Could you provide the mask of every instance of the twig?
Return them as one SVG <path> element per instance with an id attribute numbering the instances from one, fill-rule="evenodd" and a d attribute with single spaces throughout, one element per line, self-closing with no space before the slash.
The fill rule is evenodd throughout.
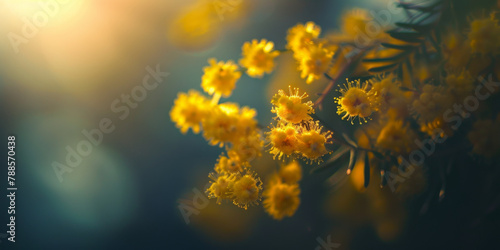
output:
<path id="1" fill-rule="evenodd" d="M 320 95 L 319 97 L 314 104 L 314 106 L 320 108 L 318 109 L 322 110 L 322 104 L 324 100 L 326 97 L 334 87 L 339 79 L 341 79 L 345 77 L 349 72 L 348 72 L 352 67 L 355 63 L 357 63 L 367 50 L 371 49 L 372 45 L 364 49 L 359 51 L 352 59 L 347 59 L 349 60 L 340 71 L 334 79 L 329 76 L 326 77 L 332 79 L 327 86 Z"/>

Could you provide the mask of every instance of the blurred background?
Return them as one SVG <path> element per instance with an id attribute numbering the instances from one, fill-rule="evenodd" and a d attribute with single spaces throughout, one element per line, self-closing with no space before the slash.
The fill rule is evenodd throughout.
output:
<path id="1" fill-rule="evenodd" d="M 495 235 L 494 227 L 498 221 L 487 217 L 488 223 L 476 223 L 472 204 L 467 205 L 462 198 L 468 191 L 461 189 L 449 194 L 450 198 L 421 215 L 422 199 L 409 202 L 385 189 L 377 188 L 379 182 L 375 179 L 366 190 L 362 190 L 362 173 L 350 177 L 336 176 L 338 184 L 332 187 L 323 175 L 308 175 L 308 166 L 304 166 L 305 177 L 301 184 L 301 204 L 294 217 L 276 221 L 264 213 L 262 206 L 252 207 L 246 211 L 230 204 L 216 205 L 214 199 L 186 219 L 179 207 L 183 203 L 191 206 L 197 190 L 203 192 L 207 177 L 222 149 L 209 146 L 201 135 L 182 135 L 170 120 L 169 111 L 178 92 L 200 88 L 201 77 L 208 58 L 215 57 L 219 60 L 239 60 L 244 41 L 264 38 L 274 42 L 277 49 L 284 49 L 287 29 L 301 22 L 313 21 L 322 27 L 322 34 L 336 31 L 342 13 L 354 7 L 381 11 L 395 4 L 391 0 L 353 1 L 327 0 L 218 0 L 164 0 L 92 0 L 56 1 L 2 0 L 0 7 L 0 111 L 2 136 L 15 135 L 17 159 L 16 244 L 1 239 L 0 248 L 45 249 L 314 249 L 329 241 L 340 244 L 340 249 L 417 248 L 428 246 L 455 248 L 479 248 L 484 237 Z M 312 93 L 325 86 L 326 80 L 306 86 L 297 73 L 290 54 L 278 58 L 276 71 L 260 80 L 243 75 L 229 100 L 257 109 L 259 123 L 266 125 L 271 122 L 270 97 L 278 89 L 294 83 Z M 64 174 L 61 183 L 53 168 L 54 161 L 66 165 L 67 147 L 74 149 L 85 138 L 81 131 L 97 129 L 102 118 L 109 118 L 115 127 L 72 171 Z M 149 66 L 154 69 L 158 66 L 161 70 L 170 74 L 155 88 L 147 92 L 143 100 L 128 108 L 130 114 L 123 119 L 111 107 L 112 103 L 131 93 L 134 88 L 141 84 Z M 1 224 L 8 224 L 5 190 L 7 170 L 1 170 Z M 266 154 L 254 165 L 263 175 L 279 164 Z M 6 148 L 2 147 L 2 156 L 7 154 Z M 350 125 L 340 122 L 339 127 Z M 394 21 L 401 17 L 394 15 Z"/>

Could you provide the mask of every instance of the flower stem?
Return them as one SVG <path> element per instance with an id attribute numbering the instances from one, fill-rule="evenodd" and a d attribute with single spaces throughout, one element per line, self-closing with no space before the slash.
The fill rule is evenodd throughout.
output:
<path id="1" fill-rule="evenodd" d="M 212 101 L 211 99 L 212 104 L 216 105 L 216 103 L 217 105 L 220 99 L 221 95 L 220 93 L 214 93 L 212 97 Z"/>
<path id="2" fill-rule="evenodd" d="M 348 61 L 344 66 L 339 72 L 335 78 L 330 78 L 330 76 L 326 77 L 331 79 L 328 85 L 327 86 L 320 95 L 319 97 L 314 104 L 314 106 L 320 108 L 318 109 L 322 110 L 322 104 L 324 100 L 326 97 L 334 87 L 339 79 L 346 77 L 363 56 L 365 52 L 371 48 L 371 46 L 370 46 L 361 50 L 355 55 L 352 58 L 348 59 Z"/>

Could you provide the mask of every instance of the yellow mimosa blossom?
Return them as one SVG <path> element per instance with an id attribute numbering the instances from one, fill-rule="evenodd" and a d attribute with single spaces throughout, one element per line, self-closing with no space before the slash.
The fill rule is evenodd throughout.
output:
<path id="1" fill-rule="evenodd" d="M 415 133 L 409 126 L 404 124 L 402 120 L 389 120 L 385 125 L 381 131 L 376 141 L 377 146 L 386 150 L 390 150 L 399 154 L 405 154 L 409 152 L 416 147 L 414 140 L 417 138 Z"/>
<path id="2" fill-rule="evenodd" d="M 209 175 L 211 186 L 206 190 L 206 194 L 207 193 L 209 198 L 216 198 L 217 200 L 217 204 L 221 204 L 222 199 L 227 199 L 231 198 L 231 191 L 235 181 L 235 175 L 230 174 L 226 173 L 220 174 L 210 173 Z"/>
<path id="3" fill-rule="evenodd" d="M 302 95 L 299 95 L 299 89 L 295 88 L 293 93 L 289 85 L 289 95 L 286 95 L 283 90 L 279 90 L 278 94 L 276 94 L 270 102 L 274 105 L 271 112 L 276 114 L 281 120 L 292 123 L 299 123 L 303 121 L 307 121 L 312 119 L 309 114 L 314 113 L 313 104 L 311 101 L 308 101 L 303 103 L 302 100 L 308 97 L 307 93 L 303 93 Z"/>
<path id="4" fill-rule="evenodd" d="M 301 78 L 306 79 L 306 83 L 309 84 L 316 80 L 320 79 L 323 75 L 328 70 L 331 63 L 334 52 L 327 49 L 323 47 L 323 44 L 319 43 L 311 43 L 306 47 L 299 60 L 299 69 L 301 72 Z"/>
<path id="5" fill-rule="evenodd" d="M 258 205 L 261 198 L 262 183 L 259 177 L 257 177 L 255 173 L 247 172 L 247 173 L 238 178 L 234 183 L 232 187 L 231 198 L 233 199 L 233 203 L 239 207 L 246 209 L 251 205 Z"/>
<path id="6" fill-rule="evenodd" d="M 297 128 L 290 124 L 285 125 L 284 123 L 279 123 L 278 126 L 271 128 L 271 130 L 268 134 L 268 138 L 271 146 L 270 153 L 274 155 L 274 158 L 278 157 L 278 159 L 281 159 L 283 155 L 288 156 L 292 155 L 298 148 L 299 143 L 296 137 L 297 133 Z"/>
<path id="7" fill-rule="evenodd" d="M 279 51 L 274 51 L 274 43 L 263 38 L 260 42 L 254 39 L 251 43 L 249 42 L 244 42 L 242 49 L 242 54 L 243 58 L 238 62 L 242 67 L 246 68 L 246 72 L 249 76 L 254 77 L 262 77 L 265 73 L 270 74 L 273 70 L 275 65 L 273 59 L 279 55 Z"/>
<path id="8" fill-rule="evenodd" d="M 342 115 L 342 119 L 347 118 L 348 121 L 351 120 L 351 124 L 357 116 L 361 122 L 362 119 L 365 123 L 367 117 L 371 115 L 374 111 L 374 104 L 367 90 L 367 86 L 366 82 L 362 85 L 359 80 L 348 82 L 347 87 L 344 83 L 344 88 L 339 89 L 341 96 L 335 98 L 335 101 L 338 105 L 337 114 Z"/>
<path id="9" fill-rule="evenodd" d="M 469 140 L 473 146 L 472 152 L 479 155 L 489 158 L 495 157 L 500 155 L 500 114 L 495 121 L 491 120 L 479 120 L 474 123 L 472 129 L 467 136 Z"/>
<path id="10" fill-rule="evenodd" d="M 449 123 L 445 122 L 444 121 L 442 116 L 438 116 L 434 120 L 426 122 L 422 122 L 420 125 L 420 130 L 425 133 L 426 133 L 430 136 L 434 137 L 438 136 L 440 137 L 451 136 L 453 135 L 453 131 Z"/>
<path id="11" fill-rule="evenodd" d="M 314 41 L 314 39 L 318 38 L 321 31 L 321 28 L 313 22 L 307 22 L 305 25 L 300 23 L 293 27 L 288 30 L 286 39 L 287 43 L 286 48 L 294 51 L 294 54 L 300 53 L 310 42 Z"/>
<path id="12" fill-rule="evenodd" d="M 374 78 L 369 81 L 371 84 L 371 88 L 368 93 L 371 97 L 373 101 L 373 105 L 375 109 L 384 112 L 391 108 L 397 109 L 398 114 L 403 114 L 407 113 L 408 108 L 407 106 L 408 104 L 403 92 L 400 88 L 400 82 L 392 75 L 388 75 L 390 76 Z"/>
<path id="13" fill-rule="evenodd" d="M 356 8 L 346 12 L 342 15 L 341 28 L 342 32 L 347 35 L 353 38 L 362 35 L 367 36 L 366 24 L 373 19 L 369 14 L 367 10 L 363 9 Z M 379 33 L 383 33 L 381 28 Z"/>
<path id="14" fill-rule="evenodd" d="M 243 162 L 248 162 L 252 160 L 257 157 L 261 157 L 264 143 L 261 137 L 261 134 L 254 130 L 250 135 L 242 137 L 237 140 L 233 142 L 233 144 L 228 153 L 234 152 Z"/>
<path id="15" fill-rule="evenodd" d="M 471 48 L 474 53 L 479 53 L 484 55 L 495 54 L 495 55 L 500 53 L 500 26 L 498 25 L 498 21 L 495 17 L 494 13 L 492 13 L 489 18 L 480 18 L 473 20 L 470 25 L 470 30 L 468 34 L 469 43 Z"/>
<path id="16" fill-rule="evenodd" d="M 254 109 L 245 106 L 240 109 L 239 117 L 238 115 L 237 129 L 240 137 L 244 136 L 248 136 L 253 133 L 256 129 L 257 125 L 257 121 L 255 118 L 257 115 L 257 111 Z M 234 139 L 232 142 L 236 142 Z"/>
<path id="17" fill-rule="evenodd" d="M 452 107 L 453 100 L 451 96 L 447 95 L 445 89 L 429 84 L 425 84 L 423 87 L 418 99 L 414 100 L 412 105 L 414 109 L 419 117 L 420 121 L 424 123 L 434 121 L 438 117 L 442 117 L 445 110 Z"/>
<path id="18" fill-rule="evenodd" d="M 472 55 L 472 50 L 469 44 L 465 41 L 465 37 L 461 34 L 457 33 L 451 33 L 443 38 L 443 54 L 446 59 L 446 66 L 451 69 L 460 70 L 466 67 L 470 60 Z"/>
<path id="19" fill-rule="evenodd" d="M 282 165 L 279 171 L 279 176 L 285 183 L 289 184 L 293 184 L 299 182 L 302 178 L 302 169 L 299 163 L 295 161 L 293 161 L 286 165 Z"/>
<path id="20" fill-rule="evenodd" d="M 216 24 L 219 22 L 218 17 L 214 15 L 213 4 L 206 2 L 197 1 L 197 2 L 180 11 L 171 23 L 168 28 L 167 36 L 173 44 L 184 49 L 193 50 L 198 50 L 203 49 L 215 42 L 223 27 Z"/>
<path id="21" fill-rule="evenodd" d="M 312 162 L 313 161 L 321 162 L 322 160 L 320 157 L 330 152 L 326 149 L 325 144 L 332 143 L 329 141 L 331 138 L 333 133 L 330 131 L 322 132 L 323 127 L 319 126 L 319 122 L 312 122 L 312 121 L 305 125 L 307 128 L 302 127 L 302 131 L 296 136 L 299 142 L 298 149 L 302 155 L 304 157 L 308 159 Z"/>
<path id="22" fill-rule="evenodd" d="M 264 198 L 263 204 L 265 209 L 267 213 L 277 220 L 281 220 L 286 216 L 290 217 L 294 215 L 300 203 L 300 190 L 297 184 L 291 184 L 283 183 L 280 181 L 272 181 L 265 190 L 263 194 Z"/>
<path id="23" fill-rule="evenodd" d="M 238 71 L 238 66 L 231 61 L 224 62 L 222 61 L 217 62 L 215 58 L 208 59 L 208 61 L 211 65 L 203 68 L 204 74 L 202 77 L 202 81 L 201 86 L 204 90 L 206 92 L 211 95 L 215 93 L 216 94 L 221 95 L 225 97 L 229 97 L 235 87 L 237 81 L 241 76 L 241 72 Z"/>
<path id="24" fill-rule="evenodd" d="M 459 73 L 451 73 L 446 76 L 445 81 L 448 87 L 449 93 L 454 97 L 457 102 L 462 102 L 469 95 L 473 94 L 474 88 L 474 80 L 471 76 L 468 71 L 464 70 Z"/>
<path id="25" fill-rule="evenodd" d="M 214 169 L 217 173 L 222 174 L 226 173 L 230 174 L 234 174 L 238 173 L 243 172 L 244 168 L 245 168 L 244 164 L 245 163 L 240 160 L 239 156 L 234 153 L 235 152 L 231 153 L 228 152 L 228 156 L 227 157 L 223 155 L 219 156 L 219 159 L 218 159 Z"/>
<path id="26" fill-rule="evenodd" d="M 204 130 L 203 136 L 208 140 L 211 145 L 218 145 L 222 147 L 225 143 L 237 141 L 240 137 L 245 136 L 256 128 L 257 123 L 254 118 L 256 114 L 255 110 L 245 107 L 240 109 L 237 104 L 231 103 L 223 103 L 212 108 L 209 115 L 202 122 Z"/>
<path id="27" fill-rule="evenodd" d="M 202 121 L 206 118 L 210 103 L 208 99 L 197 91 L 191 90 L 187 93 L 179 93 L 170 112 L 170 117 L 171 119 L 181 131 L 184 134 L 191 128 L 194 133 L 199 133 L 201 129 L 201 125 Z"/>

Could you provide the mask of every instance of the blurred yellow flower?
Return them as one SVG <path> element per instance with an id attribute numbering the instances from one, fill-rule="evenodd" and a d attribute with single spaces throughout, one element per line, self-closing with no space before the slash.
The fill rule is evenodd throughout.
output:
<path id="1" fill-rule="evenodd" d="M 208 99 L 204 96 L 195 90 L 191 90 L 187 93 L 179 93 L 170 112 L 170 117 L 171 119 L 181 131 L 184 134 L 191 128 L 194 133 L 199 133 L 201 129 L 201 125 L 202 121 L 206 118 L 208 110 L 210 103 Z"/>
<path id="2" fill-rule="evenodd" d="M 405 96 L 403 92 L 400 88 L 400 83 L 394 75 L 389 75 L 384 77 L 377 77 L 373 79 L 369 80 L 371 88 L 368 94 L 371 96 L 375 110 L 385 112 L 390 108 L 393 108 L 397 109 L 399 115 L 404 115 L 408 110 L 408 104 Z"/>
<path id="3" fill-rule="evenodd" d="M 285 183 L 289 184 L 293 184 L 299 182 L 302 178 L 302 169 L 299 163 L 295 161 L 293 161 L 286 165 L 282 165 L 279 171 L 279 176 L 283 181 Z"/>
<path id="4" fill-rule="evenodd" d="M 406 126 L 402 120 L 389 120 L 382 129 L 376 140 L 376 145 L 381 148 L 392 151 L 399 154 L 407 154 L 416 147 L 414 141 L 417 137 L 415 132 L 407 125 Z"/>
<path id="5" fill-rule="evenodd" d="M 450 33 L 443 38 L 443 54 L 446 59 L 446 67 L 456 70 L 460 70 L 466 67 L 470 60 L 472 55 L 472 50 L 470 46 L 466 41 L 466 39 L 462 34 L 458 33 Z"/>
<path id="6" fill-rule="evenodd" d="M 255 158 L 262 156 L 262 150 L 264 143 L 259 132 L 253 131 L 250 135 L 241 137 L 237 140 L 232 142 L 233 144 L 228 153 L 229 154 L 233 153 L 237 155 L 243 162 L 248 162 Z"/>
<path id="7" fill-rule="evenodd" d="M 300 203 L 300 190 L 297 184 L 291 184 L 283 183 L 280 181 L 272 181 L 265 190 L 263 194 L 264 198 L 263 204 L 265 209 L 267 213 L 277 220 L 281 220 L 286 216 L 290 217 L 294 215 Z"/>
<path id="8" fill-rule="evenodd" d="M 287 43 L 286 48 L 292 50 L 295 54 L 299 53 L 311 42 L 315 39 L 318 38 L 321 31 L 321 28 L 313 22 L 307 22 L 305 25 L 300 23 L 293 27 L 288 30 L 286 39 Z"/>
<path id="9" fill-rule="evenodd" d="M 462 102 L 469 95 L 473 94 L 474 88 L 474 80 L 471 76 L 469 72 L 463 69 L 460 73 L 450 73 L 446 76 L 445 81 L 448 87 L 447 89 L 450 94 L 454 97 L 456 102 Z"/>
<path id="10" fill-rule="evenodd" d="M 274 58 L 278 56 L 280 52 L 273 50 L 274 43 L 265 39 L 263 39 L 259 42 L 255 39 L 250 42 L 244 42 L 242 49 L 242 54 L 243 58 L 238 62 L 242 67 L 246 68 L 246 72 L 249 76 L 254 77 L 262 77 L 266 73 L 270 74 L 273 70 L 275 65 L 274 62 Z"/>
<path id="11" fill-rule="evenodd" d="M 319 43 L 310 43 L 306 48 L 300 55 L 299 68 L 301 72 L 301 78 L 306 79 L 306 83 L 309 84 L 316 80 L 320 79 L 327 71 L 330 67 L 334 52 L 327 49 L 323 47 L 323 44 Z"/>
<path id="12" fill-rule="evenodd" d="M 223 103 L 210 109 L 210 114 L 202 122 L 204 130 L 203 136 L 208 140 L 211 145 L 218 145 L 222 147 L 226 143 L 237 141 L 240 137 L 247 136 L 252 131 L 256 129 L 257 122 L 254 118 L 256 114 L 255 110 L 245 107 L 240 109 L 236 103 Z"/>
<path id="13" fill-rule="evenodd" d="M 485 55 L 493 54 L 495 55 L 500 53 L 500 26 L 498 25 L 498 21 L 495 17 L 495 13 L 492 13 L 489 18 L 479 18 L 471 21 L 470 30 L 468 34 L 468 38 L 470 42 L 470 47 L 474 53 L 479 53 Z"/>
<path id="14" fill-rule="evenodd" d="M 429 84 L 425 84 L 422 89 L 422 90 L 417 99 L 413 101 L 412 107 L 417 113 L 421 122 L 427 122 L 434 121 L 438 117 L 442 117 L 445 110 L 451 107 L 453 101 L 452 97 L 446 94 L 446 90 L 441 87 L 439 87 Z"/>
<path id="15" fill-rule="evenodd" d="M 245 167 L 243 163 L 240 159 L 238 155 L 231 153 L 228 152 L 228 156 L 221 155 L 217 161 L 216 165 L 215 165 L 214 169 L 217 173 L 222 174 L 228 173 L 229 174 L 234 174 L 238 173 L 243 172 L 244 168 Z"/>
<path id="16" fill-rule="evenodd" d="M 235 181 L 232 188 L 231 197 L 233 199 L 233 203 L 239 207 L 246 209 L 251 205 L 258 205 L 261 198 L 262 184 L 261 180 L 257 177 L 255 173 L 248 172 L 242 176 Z"/>
<path id="17" fill-rule="evenodd" d="M 230 174 L 228 173 L 218 174 L 210 173 L 209 175 L 211 186 L 206 190 L 206 194 L 207 193 L 209 198 L 216 198 L 217 200 L 217 204 L 221 204 L 222 199 L 227 199 L 231 197 L 230 195 L 230 191 L 235 181 L 235 175 Z"/>
<path id="18" fill-rule="evenodd" d="M 341 25 L 341 29 L 343 33 L 353 38 L 362 35 L 366 36 L 366 24 L 373 19 L 369 14 L 367 10 L 358 8 L 356 8 L 345 12 L 342 16 Z M 382 29 L 380 29 L 379 33 L 382 32 Z"/>
<path id="19" fill-rule="evenodd" d="M 215 58 L 208 59 L 209 64 L 211 65 L 203 68 L 204 74 L 202 77 L 202 81 L 201 86 L 204 90 L 206 92 L 211 95 L 214 94 L 221 95 L 225 97 L 229 97 L 235 87 L 237 81 L 241 76 L 241 72 L 238 71 L 238 66 L 231 61 L 224 62 L 222 61 L 217 62 Z"/>

